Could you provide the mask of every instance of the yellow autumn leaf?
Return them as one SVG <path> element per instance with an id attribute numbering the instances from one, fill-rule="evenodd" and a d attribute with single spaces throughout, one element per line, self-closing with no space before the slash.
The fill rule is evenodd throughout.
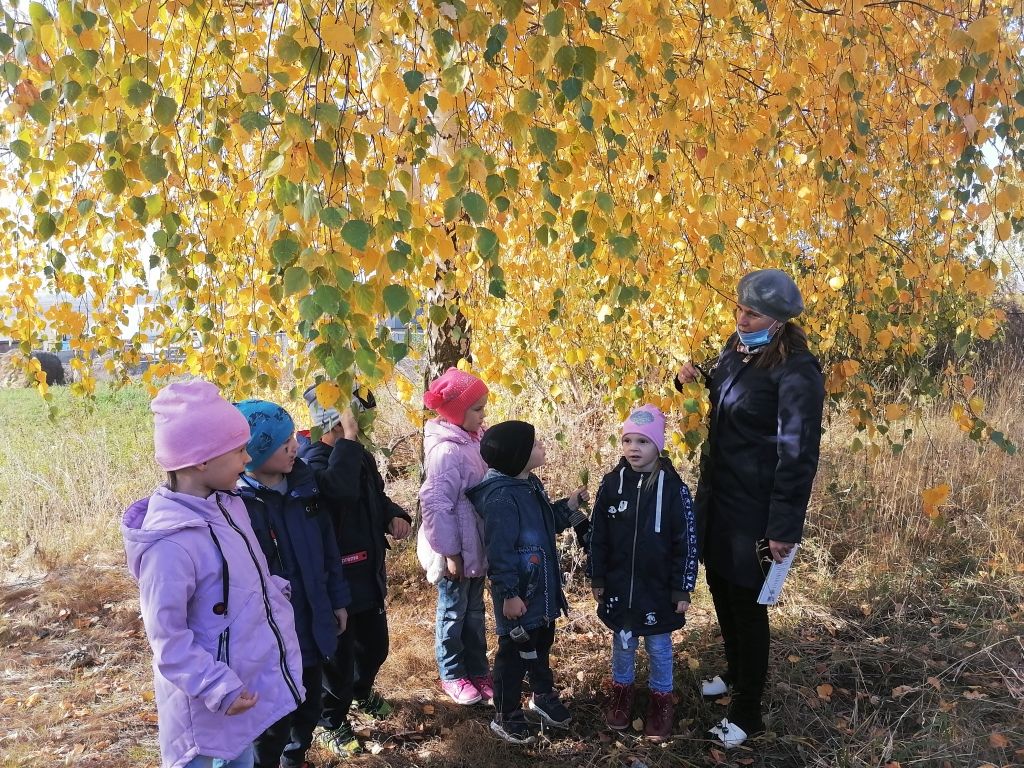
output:
<path id="1" fill-rule="evenodd" d="M 323 382 L 316 387 L 315 392 L 317 400 L 324 408 L 330 408 L 336 405 L 341 395 L 341 390 L 334 382 Z"/>
<path id="2" fill-rule="evenodd" d="M 900 403 L 891 403 L 884 406 L 884 416 L 887 421 L 896 421 L 902 419 L 907 413 L 910 407 L 906 404 Z"/>
<path id="3" fill-rule="evenodd" d="M 937 486 L 921 491 L 921 496 L 924 513 L 930 518 L 933 519 L 939 515 L 939 507 L 947 502 L 951 492 L 951 488 L 948 484 L 944 483 Z"/>

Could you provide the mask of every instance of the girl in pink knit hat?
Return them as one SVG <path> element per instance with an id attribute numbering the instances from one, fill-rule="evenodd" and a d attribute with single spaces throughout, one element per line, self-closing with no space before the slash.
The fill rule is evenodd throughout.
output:
<path id="1" fill-rule="evenodd" d="M 242 500 L 232 491 L 248 460 L 249 423 L 239 410 L 221 397 L 216 385 L 196 380 L 169 384 L 152 401 L 156 461 L 168 474 L 168 482 L 147 499 L 137 501 L 125 512 L 122 525 L 129 570 L 139 584 L 141 614 L 152 651 L 162 768 L 253 768 L 253 739 L 297 707 L 304 697 L 301 658 L 285 579 L 271 575 Z"/>
<path id="2" fill-rule="evenodd" d="M 603 478 L 593 508 L 591 538 L 592 585 L 599 618 L 612 632 L 612 692 L 605 714 L 607 726 L 614 730 L 626 729 L 633 720 L 632 709 L 635 672 L 635 655 L 642 636 L 649 661 L 649 695 L 644 734 L 653 741 L 664 741 L 672 734 L 674 722 L 672 632 L 683 627 L 697 573 L 697 542 L 695 520 L 689 489 L 663 454 L 665 438 L 665 417 L 656 406 L 646 405 L 633 411 L 622 426 L 621 444 L 623 456 L 617 466 Z"/>
<path id="3" fill-rule="evenodd" d="M 425 424 L 424 449 L 424 483 L 420 491 L 422 516 L 416 550 L 429 579 L 438 589 L 435 635 L 435 651 L 443 690 L 458 704 L 469 705 L 494 697 L 487 656 L 483 592 L 487 566 L 482 520 L 466 497 L 464 491 L 482 480 L 488 469 L 480 454 L 480 441 L 488 391 L 482 380 L 456 368 L 450 368 L 430 385 L 424 395 L 424 404 L 439 415 Z"/>

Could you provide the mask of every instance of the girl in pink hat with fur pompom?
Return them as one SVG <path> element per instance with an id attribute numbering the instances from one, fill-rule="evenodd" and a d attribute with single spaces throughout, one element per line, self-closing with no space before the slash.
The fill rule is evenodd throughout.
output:
<path id="1" fill-rule="evenodd" d="M 488 469 L 479 453 L 488 389 L 479 378 L 456 368 L 450 368 L 430 385 L 424 395 L 424 404 L 439 415 L 426 423 L 424 442 L 424 482 L 420 492 L 422 520 L 418 535 L 417 552 L 428 578 L 438 589 L 435 635 L 435 651 L 443 690 L 456 704 L 469 705 L 493 698 L 493 686 L 487 658 L 483 591 L 487 568 L 482 521 L 465 495 L 465 491 L 482 480 Z"/>

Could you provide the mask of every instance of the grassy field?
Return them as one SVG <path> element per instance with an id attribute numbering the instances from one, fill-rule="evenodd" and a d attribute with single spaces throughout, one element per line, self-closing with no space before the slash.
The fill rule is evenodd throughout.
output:
<path id="1" fill-rule="evenodd" d="M 768 735 L 728 754 L 713 748 L 703 732 L 724 714 L 723 702 L 704 702 L 695 694 L 698 679 L 722 666 L 721 648 L 708 595 L 701 585 L 686 628 L 676 634 L 678 699 L 676 737 L 664 747 L 602 730 L 601 712 L 608 678 L 608 641 L 578 570 L 579 552 L 565 551 L 571 609 L 556 642 L 554 668 L 577 716 L 573 728 L 532 749 L 512 748 L 488 738 L 486 707 L 459 709 L 439 699 L 433 655 L 433 593 L 422 579 L 411 544 L 397 546 L 390 563 L 392 654 L 380 677 L 380 688 L 398 704 L 395 715 L 382 723 L 360 723 L 370 751 L 355 764 L 401 766 L 555 765 L 592 766 L 968 766 L 1024 764 L 1024 491 L 1020 459 L 970 443 L 944 415 L 949 406 L 940 403 L 914 428 L 920 437 L 898 456 L 848 452 L 850 434 L 841 415 L 832 416 L 798 569 L 772 619 L 774 636 Z M 50 423 L 34 392 L 0 390 L 0 558 L 5 563 L 0 595 L 0 767 L 70 765 L 116 768 L 158 765 L 149 652 L 138 616 L 137 590 L 125 574 L 118 530 L 120 511 L 161 481 L 151 457 L 151 429 L 145 393 L 132 389 L 102 393 L 92 406 L 58 396 L 59 416 Z M 602 468 L 593 458 L 612 426 L 599 410 L 535 417 L 542 434 L 567 433 L 567 442 L 552 442 L 544 478 L 553 492 L 570 490 L 584 466 L 596 480 Z M 979 381 L 988 404 L 986 415 L 1020 446 L 1024 440 L 1018 417 L 1024 397 L 1024 370 L 1003 368 Z M 377 441 L 386 445 L 413 430 L 384 395 Z M 934 521 L 922 513 L 919 489 L 949 481 L 953 493 Z M 396 501 L 414 507 L 417 471 L 389 486 Z M 320 767 L 333 764 L 315 752 L 310 758 Z M 611 466 L 614 456 L 606 450 L 601 464 Z"/>

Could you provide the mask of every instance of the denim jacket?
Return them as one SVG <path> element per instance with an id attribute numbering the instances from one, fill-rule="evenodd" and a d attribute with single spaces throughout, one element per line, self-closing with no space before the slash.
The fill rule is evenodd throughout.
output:
<path id="1" fill-rule="evenodd" d="M 527 631 L 548 624 L 566 612 L 568 606 L 563 591 L 555 535 L 569 527 L 583 525 L 587 519 L 581 511 L 571 512 L 565 499 L 552 503 L 539 479 L 532 474 L 526 479 L 511 477 L 491 469 L 480 483 L 468 489 L 465 493 L 484 520 L 487 555 L 497 634 L 501 636 L 508 634 L 517 624 Z M 519 620 L 511 621 L 504 617 L 502 610 L 504 600 L 518 596 L 526 603 L 527 611 Z"/>

